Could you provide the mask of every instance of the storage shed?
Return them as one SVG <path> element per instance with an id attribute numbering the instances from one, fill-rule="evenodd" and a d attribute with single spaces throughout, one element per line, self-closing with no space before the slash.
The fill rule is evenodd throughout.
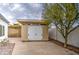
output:
<path id="1" fill-rule="evenodd" d="M 22 25 L 21 29 L 21 33 L 22 41 L 47 41 L 48 39 L 48 28 L 47 23 L 46 23 L 42 20 L 32 20 L 20 19 L 18 22 L 22 24 L 21 27 Z"/>

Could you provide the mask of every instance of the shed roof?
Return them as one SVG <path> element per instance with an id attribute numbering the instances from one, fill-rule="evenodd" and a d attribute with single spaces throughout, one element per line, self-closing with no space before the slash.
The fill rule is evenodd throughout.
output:
<path id="1" fill-rule="evenodd" d="M 20 22 L 22 24 L 36 24 L 47 25 L 47 23 L 43 20 L 38 20 L 26 19 L 19 19 L 18 22 Z"/>

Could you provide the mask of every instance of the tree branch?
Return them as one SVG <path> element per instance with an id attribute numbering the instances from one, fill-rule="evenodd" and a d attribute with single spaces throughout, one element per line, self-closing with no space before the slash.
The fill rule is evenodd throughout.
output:
<path id="1" fill-rule="evenodd" d="M 63 33 L 62 29 L 59 28 L 56 23 L 54 23 L 58 30 L 61 34 L 64 38 L 65 37 L 64 32 Z"/>
<path id="2" fill-rule="evenodd" d="M 68 33 L 69 34 L 73 31 L 79 27 L 79 25 L 77 25 L 77 26 L 71 29 Z"/>

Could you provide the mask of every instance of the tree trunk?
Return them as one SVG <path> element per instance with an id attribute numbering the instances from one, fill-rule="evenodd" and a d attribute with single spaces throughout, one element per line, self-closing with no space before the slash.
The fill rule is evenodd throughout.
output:
<path id="1" fill-rule="evenodd" d="M 65 39 L 64 46 L 66 49 L 67 45 L 67 40 L 68 42 L 67 37 L 67 36 L 63 39 Z"/>

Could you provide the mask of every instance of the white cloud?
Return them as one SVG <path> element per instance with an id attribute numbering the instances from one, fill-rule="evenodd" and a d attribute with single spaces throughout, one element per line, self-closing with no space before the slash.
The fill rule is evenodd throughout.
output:
<path id="1" fill-rule="evenodd" d="M 9 6 L 9 3 L 0 3 L 0 5 L 5 6 Z"/>
<path id="2" fill-rule="evenodd" d="M 6 18 L 10 21 L 8 22 L 13 23 L 13 19 L 14 17 L 10 15 L 6 15 L 8 16 Z"/>
<path id="3" fill-rule="evenodd" d="M 0 13 L 3 13 L 6 19 L 7 19 L 12 23 L 14 22 L 19 18 L 27 19 L 25 18 L 30 19 L 38 19 L 36 18 L 40 19 L 41 17 L 41 7 L 40 9 L 41 5 L 42 4 L 38 4 L 34 3 L 36 4 L 32 3 L 31 5 L 31 3 L 27 5 L 27 4 L 13 3 L 9 4 L 5 3 L 4 4 L 0 4 Z M 28 6 L 29 6 L 29 7 L 28 8 Z"/>
<path id="4" fill-rule="evenodd" d="M 12 11 L 21 7 L 21 5 L 19 4 L 13 4 L 13 8 L 11 9 Z"/>
<path id="5" fill-rule="evenodd" d="M 14 17 L 10 15 L 8 15 L 7 18 L 9 19 L 13 19 Z"/>
<path id="6" fill-rule="evenodd" d="M 32 3 L 34 4 L 29 4 L 33 7 L 37 7 L 35 8 L 42 6 L 40 4 L 34 3 L 36 4 Z"/>

